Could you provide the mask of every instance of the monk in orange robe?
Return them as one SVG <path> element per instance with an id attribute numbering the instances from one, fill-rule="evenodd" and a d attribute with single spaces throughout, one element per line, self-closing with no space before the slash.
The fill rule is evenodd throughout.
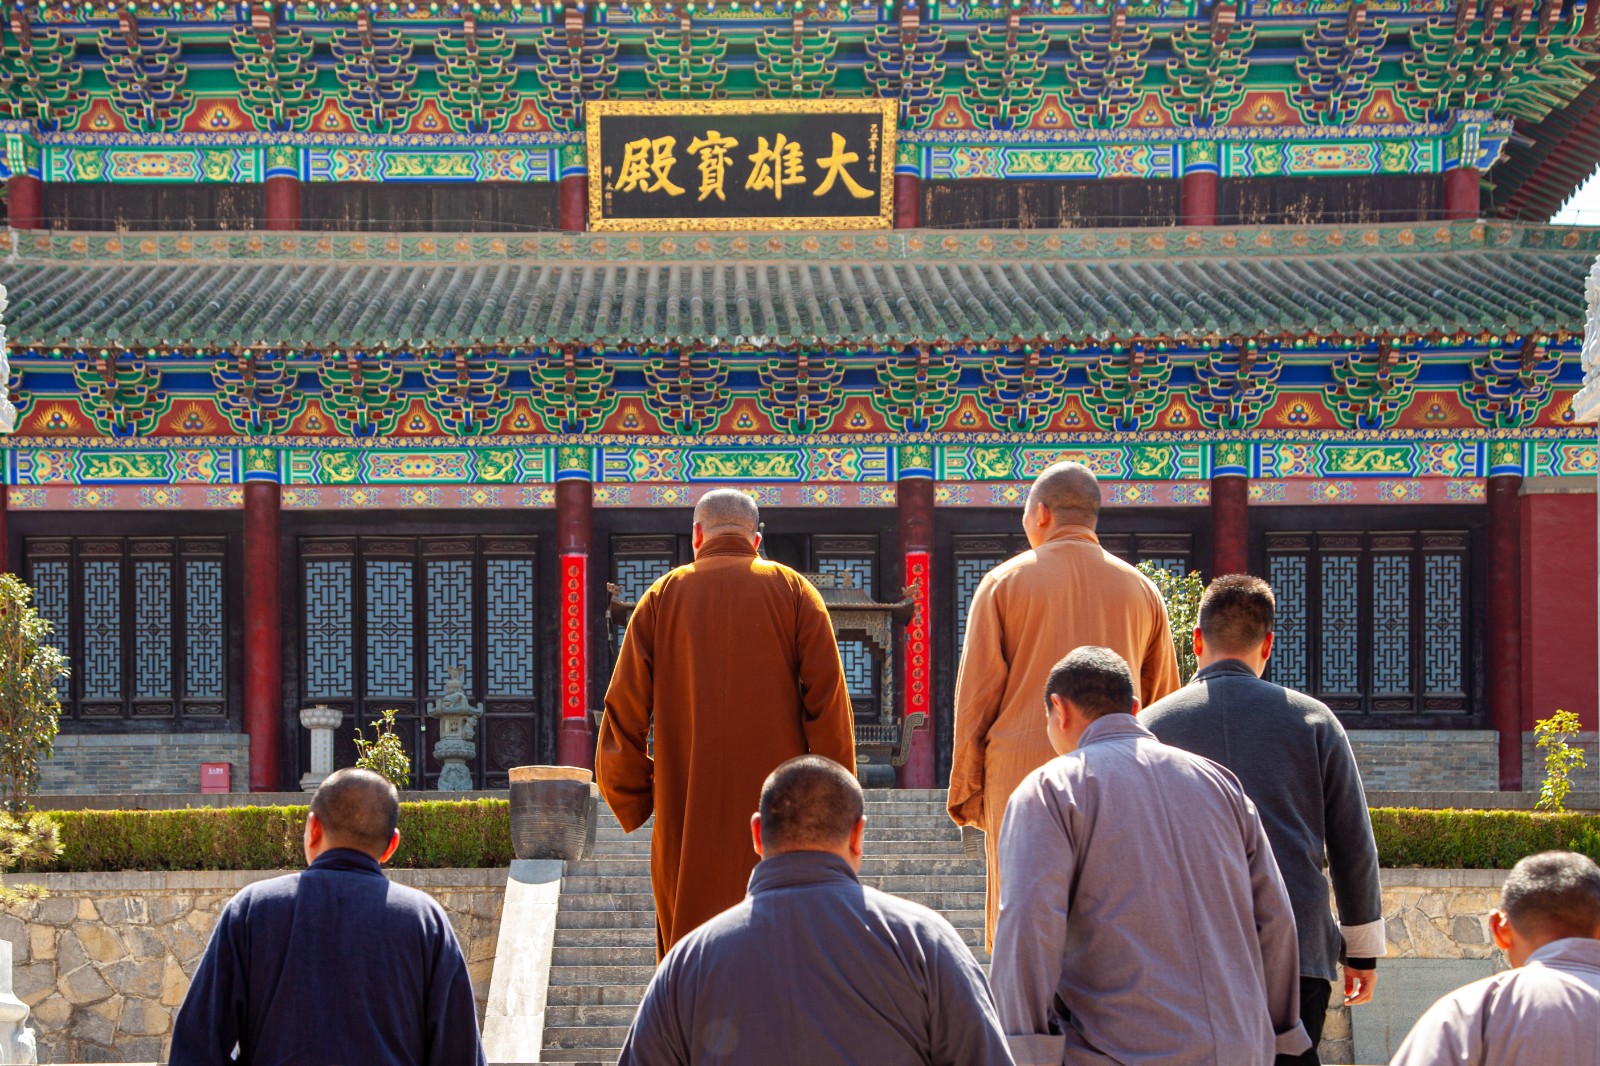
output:
<path id="1" fill-rule="evenodd" d="M 795 570 L 757 557 L 760 538 L 757 506 L 743 491 L 717 489 L 703 496 L 695 508 L 693 532 L 694 561 L 663 576 L 641 597 L 631 618 L 608 691 L 596 752 L 596 775 L 600 789 L 625 830 L 631 833 L 655 813 L 650 862 L 659 958 L 692 929 L 742 900 L 757 859 L 748 830 L 765 779 L 778 765 L 799 754 L 821 754 L 855 771 L 853 716 L 830 616 L 817 590 Z M 653 724 L 653 756 L 647 746 Z"/>
<path id="2" fill-rule="evenodd" d="M 985 832 L 987 867 L 986 943 L 992 948 L 1000 896 L 998 837 L 1008 799 L 1025 776 L 1055 757 L 1046 729 L 1044 687 L 1053 664 L 1081 646 L 1102 646 L 1114 650 L 1129 662 L 1140 706 L 1152 703 L 1179 687 L 1179 674 L 1165 606 L 1156 586 L 1133 567 L 1102 549 L 1095 534 L 1101 499 L 1097 479 L 1083 463 L 1065 462 L 1053 465 L 1037 478 L 1027 499 L 1022 525 L 1032 548 L 996 567 L 982 580 L 970 605 L 957 681 L 948 810 L 956 824 L 975 826 Z"/>

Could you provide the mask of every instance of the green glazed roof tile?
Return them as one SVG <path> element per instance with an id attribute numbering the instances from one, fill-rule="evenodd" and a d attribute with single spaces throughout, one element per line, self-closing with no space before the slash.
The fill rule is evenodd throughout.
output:
<path id="1" fill-rule="evenodd" d="M 15 345 L 213 348 L 255 345 L 327 348 L 591 345 L 656 348 L 897 347 L 913 343 L 1070 343 L 1251 337 L 1322 337 L 1363 334 L 1577 331 L 1581 328 L 1583 283 L 1597 246 L 1591 234 L 1544 227 L 1474 224 L 1254 229 L 997 233 L 623 238 L 596 234 L 503 241 L 496 254 L 477 259 L 428 257 L 421 249 L 455 244 L 450 238 L 394 241 L 390 257 L 300 255 L 326 246 L 300 234 L 243 244 L 196 234 L 191 257 L 160 257 L 178 244 L 137 236 L 0 234 L 12 254 L 0 263 L 0 281 L 10 290 L 9 333 Z"/>

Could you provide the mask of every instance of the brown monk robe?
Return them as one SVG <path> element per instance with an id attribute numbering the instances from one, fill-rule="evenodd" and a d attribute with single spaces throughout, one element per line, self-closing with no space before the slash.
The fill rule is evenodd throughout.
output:
<path id="1" fill-rule="evenodd" d="M 855 771 L 853 718 L 838 648 L 822 598 L 804 577 L 784 566 L 757 558 L 758 516 L 754 501 L 738 490 L 717 490 L 703 497 L 695 509 L 695 561 L 664 576 L 641 597 L 629 625 L 608 691 L 596 755 L 597 783 L 626 832 L 636 829 L 655 813 L 650 865 L 656 913 L 658 959 L 689 931 L 742 900 L 757 859 L 748 829 L 766 776 L 791 757 L 814 752 Z M 653 758 L 646 750 L 653 721 Z"/>
<path id="2" fill-rule="evenodd" d="M 1022 525 L 1033 549 L 996 566 L 981 582 L 969 609 L 955 695 L 954 743 L 947 809 L 958 825 L 973 825 L 985 831 L 987 867 L 986 943 L 992 948 L 1000 896 L 998 837 L 1008 799 L 1024 777 L 1056 756 L 1046 732 L 1044 686 L 1054 663 L 1081 646 L 1103 646 L 1117 652 L 1129 662 L 1140 705 L 1151 703 L 1179 687 L 1179 674 L 1164 603 L 1152 581 L 1101 548 L 1095 534 L 1101 496 L 1095 476 L 1082 464 L 1067 461 L 1050 467 L 1034 482 L 1025 507 Z"/>

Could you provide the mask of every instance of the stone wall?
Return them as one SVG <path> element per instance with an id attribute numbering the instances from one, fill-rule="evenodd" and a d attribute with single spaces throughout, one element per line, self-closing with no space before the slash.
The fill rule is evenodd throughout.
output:
<path id="1" fill-rule="evenodd" d="M 1446 791 L 1495 791 L 1499 787 L 1498 736 L 1493 730 L 1378 730 L 1362 729 L 1348 731 L 1352 747 L 1367 790 Z"/>
<path id="2" fill-rule="evenodd" d="M 42 1063 L 165 1061 L 172 1020 L 223 906 L 242 886 L 276 873 L 226 872 L 53 874 L 42 877 L 51 897 L 0 916 L 0 937 L 13 945 L 15 994 L 32 1008 Z M 495 954 L 506 870 L 392 871 L 393 880 L 427 891 L 446 909 L 468 960 L 481 1022 Z M 40 879 L 11 875 L 7 883 Z"/>
<path id="3" fill-rule="evenodd" d="M 1488 914 L 1498 903 L 1504 871 L 1385 869 L 1381 873 L 1388 955 L 1379 963 L 1377 988 L 1373 1004 L 1352 1010 L 1341 1005 L 1343 987 L 1336 985 L 1320 1051 L 1324 1064 L 1387 1061 L 1389 1054 L 1355 1056 L 1357 1043 L 1372 1047 L 1371 1030 L 1387 1030 L 1396 1045 L 1421 1013 L 1415 1005 L 1399 1002 L 1408 967 L 1418 960 L 1487 960 L 1495 969 L 1505 965 L 1489 934 Z M 1357 1042 L 1354 1029 L 1365 1026 L 1364 1039 Z M 1423 1008 L 1436 998 L 1430 994 Z"/>
<path id="4" fill-rule="evenodd" d="M 220 762 L 231 764 L 231 791 L 249 792 L 249 738 L 243 733 L 202 733 L 180 734 L 147 733 L 116 735 L 62 734 L 55 739 L 53 756 L 42 768 L 41 792 L 48 794 L 165 793 L 200 792 L 201 763 Z"/>

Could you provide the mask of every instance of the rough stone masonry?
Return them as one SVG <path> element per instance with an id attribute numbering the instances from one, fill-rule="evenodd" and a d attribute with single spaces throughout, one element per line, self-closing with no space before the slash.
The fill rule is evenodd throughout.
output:
<path id="1" fill-rule="evenodd" d="M 173 1019 L 223 906 L 241 888 L 278 872 L 214 872 L 50 874 L 43 877 L 51 898 L 17 907 L 0 917 L 0 936 L 14 945 L 14 993 L 31 1007 L 42 1062 L 164 1061 Z M 468 960 L 481 1022 L 494 959 L 506 871 L 486 870 L 389 871 L 395 881 L 429 892 L 447 912 Z M 41 881 L 41 877 L 10 877 L 8 882 Z"/>

